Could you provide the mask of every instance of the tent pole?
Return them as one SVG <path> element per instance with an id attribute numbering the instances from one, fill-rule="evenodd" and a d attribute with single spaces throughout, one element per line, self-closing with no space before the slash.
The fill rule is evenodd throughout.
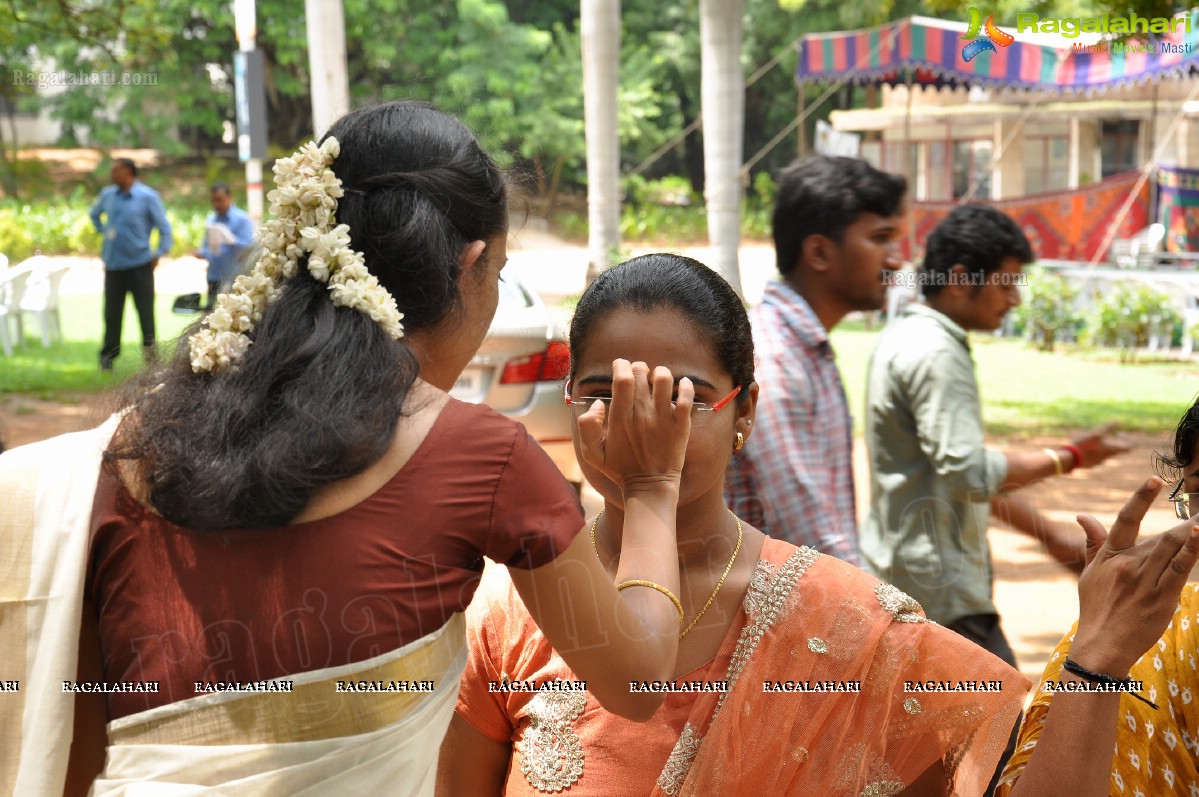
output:
<path id="1" fill-rule="evenodd" d="M 802 121 L 805 117 L 806 95 L 806 84 L 800 83 L 797 87 L 797 116 L 801 121 L 797 127 L 797 157 L 802 158 L 806 153 L 806 133 L 805 126 Z"/>
<path id="2" fill-rule="evenodd" d="M 1157 125 L 1159 84 L 1156 80 L 1153 85 L 1151 115 L 1149 122 L 1149 129 L 1148 140 L 1150 152 L 1155 153 L 1155 157 L 1151 167 L 1153 171 L 1150 177 L 1148 220 L 1149 224 L 1156 223 L 1158 211 L 1157 204 L 1157 179 L 1156 170 L 1157 164 L 1156 155 L 1156 131 Z"/>
<path id="3" fill-rule="evenodd" d="M 907 96 L 906 101 L 904 127 L 904 162 L 908 180 L 908 200 L 907 205 L 909 257 L 914 263 L 916 258 L 916 237 L 915 208 L 916 176 L 911 156 L 911 113 L 913 93 L 913 70 L 907 69 L 905 79 Z"/>

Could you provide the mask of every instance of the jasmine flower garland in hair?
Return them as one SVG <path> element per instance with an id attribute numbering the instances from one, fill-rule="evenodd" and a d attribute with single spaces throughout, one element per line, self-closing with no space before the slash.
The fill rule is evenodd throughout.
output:
<path id="1" fill-rule="evenodd" d="M 352 248 L 347 224 L 335 225 L 337 200 L 345 194 L 340 181 L 330 167 L 340 152 L 338 141 L 331 136 L 318 146 L 314 141 L 303 145 L 294 156 L 278 160 L 274 166 L 276 188 L 269 193 L 271 219 L 264 224 L 259 238 L 265 251 L 249 274 L 237 277 L 230 291 L 217 296 L 217 307 L 203 322 L 203 327 L 189 338 L 193 372 L 213 372 L 239 363 L 251 344 L 248 335 L 260 321 L 268 305 L 280 296 L 282 281 L 295 276 L 300 259 L 307 255 L 306 267 L 313 278 L 328 285 L 333 304 L 352 308 L 370 317 L 394 339 L 403 337 L 402 316 L 392 295 L 367 271 L 363 255 Z"/>

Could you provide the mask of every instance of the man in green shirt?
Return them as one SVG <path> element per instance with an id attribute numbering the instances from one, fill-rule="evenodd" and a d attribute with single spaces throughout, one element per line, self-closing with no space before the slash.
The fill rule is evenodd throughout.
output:
<path id="1" fill-rule="evenodd" d="M 997 330 L 1007 313 L 1019 304 L 1023 265 L 1034 259 L 1028 241 L 1014 220 L 983 204 L 957 207 L 931 234 L 920 276 L 925 303 L 911 305 L 881 333 L 868 372 L 865 432 L 871 468 L 871 510 L 860 535 L 864 566 L 920 601 L 929 616 L 1015 665 L 992 600 L 992 570 L 986 532 L 993 501 L 1001 494 L 1046 477 L 1095 464 L 1126 449 L 1100 431 L 1060 447 L 1034 452 L 1004 452 L 986 446 L 968 330 Z M 1073 535 L 1052 524 L 1035 524 L 1035 513 L 1019 502 L 1009 518 L 1021 530 L 1042 538 L 1055 558 L 1067 565 L 1082 558 L 1084 534 Z"/>
<path id="2" fill-rule="evenodd" d="M 963 635 L 1013 666 L 1017 664 L 1002 630 L 992 595 L 992 568 L 986 532 L 992 506 L 1004 501 L 1005 518 L 1018 529 L 1046 542 L 1051 555 L 1066 565 L 1083 559 L 1085 534 L 1072 535 L 1039 517 L 1028 503 L 1000 495 L 1037 480 L 1099 463 L 1126 449 L 1099 431 L 1059 447 L 1036 452 L 1006 452 L 986 447 L 978 390 L 967 332 L 997 330 L 1008 312 L 1019 304 L 1023 266 L 1034 258 L 1027 238 L 1011 218 L 986 205 L 966 205 L 955 208 L 930 235 L 920 277 L 925 304 L 912 304 L 881 332 L 868 369 L 865 433 L 871 472 L 871 510 L 859 536 L 863 567 L 917 599 L 930 618 Z M 1014 734 L 995 774 L 1014 750 Z"/>

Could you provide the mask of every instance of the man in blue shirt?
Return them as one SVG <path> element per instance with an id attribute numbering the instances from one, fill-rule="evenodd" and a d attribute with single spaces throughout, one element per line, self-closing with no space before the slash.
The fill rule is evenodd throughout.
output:
<path id="1" fill-rule="evenodd" d="M 115 159 L 111 174 L 113 185 L 103 189 L 89 214 L 95 228 L 103 237 L 101 255 L 105 268 L 104 297 L 104 340 L 100 355 L 101 370 L 111 370 L 115 359 L 119 354 L 126 293 L 132 293 L 142 333 L 144 358 L 151 361 L 155 355 L 154 278 L 153 271 L 161 257 L 171 251 L 172 231 L 158 193 L 139 181 L 137 167 L 130 159 Z M 150 232 L 156 228 L 160 234 L 157 250 L 150 249 Z"/>
<path id="2" fill-rule="evenodd" d="M 248 247 L 252 244 L 254 237 L 253 223 L 247 213 L 234 205 L 230 187 L 224 183 L 215 183 L 211 189 L 211 201 L 213 209 L 206 221 L 206 232 L 203 245 L 196 255 L 208 261 L 207 279 L 208 287 L 208 309 L 213 309 L 219 291 L 228 287 L 239 271 Z"/>

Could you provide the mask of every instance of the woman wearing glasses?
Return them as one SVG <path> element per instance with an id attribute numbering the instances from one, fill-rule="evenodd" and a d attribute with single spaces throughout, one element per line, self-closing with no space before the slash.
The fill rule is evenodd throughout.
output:
<path id="1" fill-rule="evenodd" d="M 996 794 L 1001 797 L 1060 793 L 1060 784 L 1070 783 L 1074 795 L 1199 795 L 1199 591 L 1194 583 L 1183 585 L 1195 561 L 1196 532 L 1190 528 L 1199 509 L 1199 400 L 1186 411 L 1177 428 L 1172 453 L 1159 455 L 1159 473 L 1173 488 L 1168 497 L 1182 523 L 1156 539 L 1133 546 L 1138 522 L 1163 486 L 1148 482 L 1123 510 L 1102 550 L 1103 530 L 1092 518 L 1083 522 L 1088 534 L 1088 564 L 1080 583 L 1080 620 L 1053 653 L 1020 731 L 1016 754 L 1010 759 Z M 1125 588 L 1087 581 L 1117 556 L 1141 554 L 1128 570 Z M 1057 685 L 1109 683 L 1126 678 L 1134 683 L 1110 688 L 1134 691 L 1096 692 L 1059 691 Z M 1157 586 L 1157 599 L 1151 606 L 1132 593 L 1131 583 L 1144 593 Z M 1126 535 L 1116 553 L 1108 553 L 1119 534 Z"/>
<path id="2" fill-rule="evenodd" d="M 578 418 L 576 442 L 604 433 L 609 397 L 617 357 L 665 367 L 694 384 L 695 402 L 677 509 L 679 642 L 677 666 L 670 681 L 629 683 L 630 692 L 666 693 L 665 703 L 642 725 L 602 710 L 569 667 L 536 627 L 504 571 L 492 571 L 467 615 L 470 655 L 451 729 L 441 751 L 439 795 L 671 795 L 682 794 L 845 795 L 981 793 L 992 773 L 1028 686 L 1019 674 L 966 640 L 926 620 L 914 600 L 837 559 L 764 536 L 724 508 L 723 481 L 730 456 L 750 436 L 758 392 L 750 327 L 741 301 L 717 273 L 686 257 L 660 254 L 638 257 L 605 273 L 583 294 L 571 326 L 572 371 L 565 400 Z M 605 499 L 604 510 L 588 521 L 593 554 L 614 580 L 622 546 L 622 498 L 614 484 L 584 461 L 585 475 Z"/>

